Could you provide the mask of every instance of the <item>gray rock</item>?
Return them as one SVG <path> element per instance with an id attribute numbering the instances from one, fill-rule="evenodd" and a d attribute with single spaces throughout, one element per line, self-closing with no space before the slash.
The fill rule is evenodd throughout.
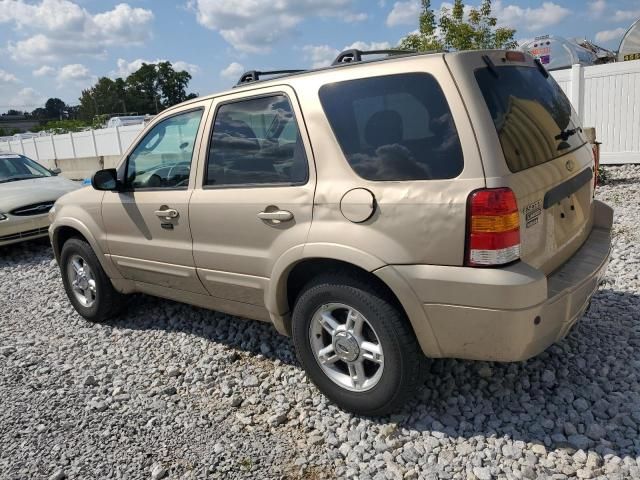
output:
<path id="1" fill-rule="evenodd" d="M 590 438 L 597 441 L 606 436 L 606 431 L 603 427 L 596 423 L 588 424 L 586 431 L 586 435 Z"/>
<path id="2" fill-rule="evenodd" d="M 587 460 L 587 455 L 584 450 L 580 449 L 574 453 L 573 458 L 574 461 L 579 464 L 585 464 Z"/>
<path id="3" fill-rule="evenodd" d="M 152 467 L 151 474 L 151 479 L 154 480 L 159 480 L 166 477 L 168 473 L 168 469 L 163 466 L 160 464 L 156 464 Z"/>
<path id="4" fill-rule="evenodd" d="M 574 448 L 578 449 L 587 450 L 591 444 L 591 440 L 587 437 L 583 435 L 578 434 L 568 436 L 568 441 Z"/>
<path id="5" fill-rule="evenodd" d="M 248 375 L 244 380 L 243 385 L 246 387 L 254 387 L 259 386 L 260 382 L 257 376 L 253 375 Z"/>
<path id="6" fill-rule="evenodd" d="M 576 410 L 580 412 L 583 412 L 589 409 L 589 404 L 584 398 L 580 397 L 575 400 L 574 399 L 573 405 Z"/>
<path id="7" fill-rule="evenodd" d="M 162 389 L 160 393 L 163 395 L 166 395 L 171 396 L 176 394 L 177 392 L 177 390 L 175 386 L 167 386 Z"/>
<path id="8" fill-rule="evenodd" d="M 538 455 L 543 455 L 543 456 L 547 454 L 546 448 L 544 445 L 538 444 L 534 444 L 531 448 L 532 452 Z"/>
<path id="9" fill-rule="evenodd" d="M 268 423 L 271 425 L 275 426 L 284 424 L 287 420 L 287 414 L 283 412 L 279 413 L 277 413 L 273 415 L 268 418 Z"/>
<path id="10" fill-rule="evenodd" d="M 67 478 L 65 471 L 61 469 L 57 470 L 53 473 L 53 474 L 49 476 L 49 480 L 62 480 L 66 478 Z"/>
<path id="11" fill-rule="evenodd" d="M 549 370 L 545 370 L 542 375 L 541 379 L 544 383 L 551 384 L 555 382 L 556 378 L 555 374 L 553 371 Z"/>
<path id="12" fill-rule="evenodd" d="M 487 467 L 474 467 L 472 471 L 475 476 L 478 480 L 491 480 L 492 476 L 489 468 Z"/>

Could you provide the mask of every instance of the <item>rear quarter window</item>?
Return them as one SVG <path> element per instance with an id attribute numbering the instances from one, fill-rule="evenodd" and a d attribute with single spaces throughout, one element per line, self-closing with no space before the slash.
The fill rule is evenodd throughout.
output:
<path id="1" fill-rule="evenodd" d="M 319 91 L 320 101 L 334 133 L 349 164 L 358 175 L 367 180 L 383 181 L 447 179 L 457 177 L 461 172 L 464 164 L 461 145 L 445 95 L 434 77 L 425 73 L 409 73 L 351 80 L 324 85 Z"/>

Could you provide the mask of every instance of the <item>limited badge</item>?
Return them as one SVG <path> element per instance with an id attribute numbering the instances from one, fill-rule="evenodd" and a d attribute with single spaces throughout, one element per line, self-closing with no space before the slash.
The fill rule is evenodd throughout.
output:
<path id="1" fill-rule="evenodd" d="M 528 205 L 522 209 L 522 214 L 525 220 L 526 228 L 528 228 L 537 224 L 542 211 L 542 202 L 543 201 L 539 200 Z"/>

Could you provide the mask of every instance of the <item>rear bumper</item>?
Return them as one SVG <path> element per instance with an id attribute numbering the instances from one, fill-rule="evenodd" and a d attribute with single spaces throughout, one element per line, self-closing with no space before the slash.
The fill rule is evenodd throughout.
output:
<path id="1" fill-rule="evenodd" d="M 408 313 L 426 355 L 470 359 L 500 361 L 520 361 L 534 356 L 565 336 L 587 309 L 592 296 L 605 273 L 610 253 L 613 210 L 601 202 L 596 202 L 593 230 L 577 252 L 551 275 L 547 276 L 523 262 L 501 269 L 486 269 L 413 265 L 384 267 L 393 269 L 413 291 L 421 304 L 425 314 L 422 319 L 413 318 L 409 308 Z M 428 321 L 428 328 L 416 328 L 416 322 Z M 428 332 L 432 333 L 434 342 L 419 337 Z M 436 345 L 438 352 L 426 351 L 425 345 Z M 381 279 L 393 276 L 378 270 Z"/>

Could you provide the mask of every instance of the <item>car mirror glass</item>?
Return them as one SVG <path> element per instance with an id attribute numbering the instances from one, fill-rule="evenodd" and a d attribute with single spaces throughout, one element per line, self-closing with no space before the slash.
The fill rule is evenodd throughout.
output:
<path id="1" fill-rule="evenodd" d="M 118 188 L 117 175 L 116 169 L 103 169 L 95 172 L 92 178 L 91 183 L 92 187 L 97 190 L 106 191 L 117 191 Z"/>

